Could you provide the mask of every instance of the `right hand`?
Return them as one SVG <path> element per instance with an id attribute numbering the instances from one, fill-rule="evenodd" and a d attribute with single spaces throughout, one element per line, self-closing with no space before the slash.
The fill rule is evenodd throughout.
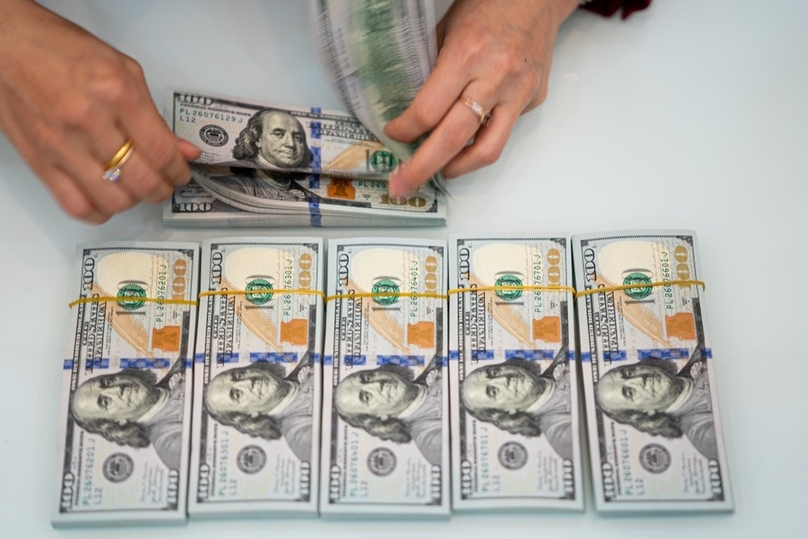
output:
<path id="1" fill-rule="evenodd" d="M 196 146 L 173 136 L 154 105 L 139 64 L 79 27 L 29 0 L 0 0 L 0 123 L 0 127 L 33 171 L 38 175 L 67 214 L 92 223 L 103 223 L 115 214 L 131 208 L 142 200 L 155 203 L 168 199 L 175 185 L 187 183 L 191 175 L 187 162 L 200 155 Z M 123 167 L 120 179 L 115 183 L 102 180 L 105 166 L 128 139 L 132 139 L 134 151 Z"/>
<path id="2" fill-rule="evenodd" d="M 553 48 L 559 27 L 576 8 L 579 0 L 455 0 L 436 30 L 440 49 L 435 67 L 407 109 L 384 127 L 385 135 L 407 143 L 427 136 L 411 159 L 403 163 L 389 179 L 389 190 L 392 195 L 407 196 L 440 170 L 447 179 L 463 175 L 494 163 L 500 156 L 519 116 L 541 104 L 547 95 Z M 491 113 L 490 124 L 481 127 L 480 119 L 461 101 L 465 98 L 476 99 L 483 108 Z"/>

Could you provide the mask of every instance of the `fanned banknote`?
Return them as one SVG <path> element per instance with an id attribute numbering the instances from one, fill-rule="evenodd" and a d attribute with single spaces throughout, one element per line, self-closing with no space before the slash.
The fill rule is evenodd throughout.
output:
<path id="1" fill-rule="evenodd" d="M 178 137 L 193 143 L 203 151 L 193 163 L 269 170 L 275 172 L 298 172 L 353 177 L 386 178 L 397 165 L 397 158 L 375 136 L 354 117 L 343 112 L 311 107 L 298 107 L 287 105 L 278 105 L 200 92 L 166 89 L 165 113 L 169 126 Z"/>
<path id="2" fill-rule="evenodd" d="M 583 509 L 578 403 L 572 291 L 561 287 L 571 287 L 571 268 L 568 237 L 512 237 L 452 236 L 449 243 L 450 371 L 453 507 L 455 511 L 537 509 Z"/>
<path id="3" fill-rule="evenodd" d="M 176 135 L 197 145 L 203 152 L 190 167 L 197 187 L 176 186 L 172 198 L 164 205 L 164 220 L 168 225 L 183 226 L 431 226 L 446 224 L 446 204 L 444 196 L 431 183 L 407 198 L 388 196 L 386 179 L 398 163 L 397 157 L 354 117 L 338 111 L 274 105 L 198 92 L 188 92 L 169 89 L 166 93 L 165 116 Z"/>
<path id="4" fill-rule="evenodd" d="M 409 159 L 421 141 L 406 143 L 388 138 L 382 130 L 385 124 L 401 114 L 410 104 L 430 73 L 437 57 L 436 23 L 433 0 L 311 0 L 320 53 L 333 85 L 346 108 L 402 160 Z M 432 181 L 441 191 L 446 192 L 445 182 L 439 173 Z"/>
<path id="5" fill-rule="evenodd" d="M 377 516 L 413 514 L 440 516 L 449 515 L 449 456 L 448 379 L 445 366 L 447 347 L 445 290 L 445 242 L 403 239 L 345 239 L 329 241 L 328 293 L 331 297 L 327 309 L 324 381 L 320 511 L 325 517 L 346 514 Z"/>
<path id="6" fill-rule="evenodd" d="M 203 244 L 203 266 L 194 387 L 194 417 L 191 456 L 191 492 L 189 508 L 190 516 L 292 514 L 317 515 L 321 378 L 323 254 L 322 240 L 317 238 L 228 238 L 207 240 Z M 246 295 L 214 294 L 226 291 L 247 291 Z"/>
<path id="7" fill-rule="evenodd" d="M 264 171 L 202 165 L 192 167 L 193 181 L 185 186 L 176 186 L 172 198 L 164 205 L 164 223 L 174 226 L 386 226 L 436 226 L 445 224 L 447 211 L 446 197 L 430 184 L 407 197 L 396 197 L 388 194 L 386 181 L 354 178 L 342 178 L 304 174 L 287 177 L 285 183 L 266 177 Z"/>
<path id="8" fill-rule="evenodd" d="M 573 253 L 578 293 L 593 290 L 603 291 L 578 296 L 578 318 L 595 502 L 599 512 L 732 511 L 733 503 L 717 403 L 713 360 L 703 313 L 703 288 L 689 281 L 699 280 L 695 234 L 690 231 L 635 231 L 573 236 Z"/>
<path id="9" fill-rule="evenodd" d="M 72 332 L 64 365 L 57 468 L 58 497 L 52 522 L 56 526 L 83 525 L 91 523 L 134 523 L 184 521 L 186 510 L 188 451 L 190 436 L 191 370 L 196 317 L 195 303 L 198 283 L 199 245 L 186 243 L 113 242 L 81 246 L 77 253 L 77 269 L 73 286 L 76 299 L 97 299 L 72 306 Z"/>

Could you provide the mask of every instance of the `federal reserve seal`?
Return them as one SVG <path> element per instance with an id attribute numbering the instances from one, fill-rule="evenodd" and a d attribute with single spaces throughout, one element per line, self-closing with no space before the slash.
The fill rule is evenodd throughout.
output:
<path id="1" fill-rule="evenodd" d="M 653 443 L 645 446 L 641 449 L 639 456 L 640 463 L 645 470 L 652 473 L 661 473 L 667 470 L 671 464 L 671 453 L 662 445 Z"/>
<path id="2" fill-rule="evenodd" d="M 381 173 L 385 173 L 390 172 L 395 169 L 398 163 L 397 159 L 394 154 L 386 150 L 376 150 L 370 157 L 369 162 L 375 171 Z"/>
<path id="3" fill-rule="evenodd" d="M 146 297 L 146 291 L 140 284 L 134 283 L 126 283 L 118 290 L 117 297 L 119 298 L 117 302 L 120 307 L 128 311 L 134 311 L 144 306 L 145 300 L 141 299 Z"/>
<path id="4" fill-rule="evenodd" d="M 503 467 L 509 470 L 517 470 L 522 468 L 527 463 L 528 455 L 526 448 L 521 444 L 517 442 L 507 442 L 501 446 L 498 452 L 498 460 Z"/>
<path id="5" fill-rule="evenodd" d="M 637 300 L 641 300 L 651 295 L 653 290 L 651 286 L 647 286 L 653 283 L 650 278 L 644 274 L 639 272 L 632 272 L 624 278 L 623 285 L 627 286 L 632 285 L 639 285 L 624 289 L 625 294 L 631 298 Z"/>
<path id="6" fill-rule="evenodd" d="M 373 450 L 368 456 L 367 463 L 369 470 L 375 475 L 381 477 L 386 476 L 393 472 L 396 466 L 396 456 L 391 450 L 382 447 Z"/>
<path id="7" fill-rule="evenodd" d="M 398 293 L 400 292 L 400 287 L 396 282 L 388 278 L 381 278 L 373 284 L 371 293 L 374 294 L 373 301 L 384 306 L 390 305 L 396 303 L 399 299 Z M 382 294 L 377 296 L 376 294 Z"/>
<path id="8" fill-rule="evenodd" d="M 273 285 L 267 279 L 257 278 L 248 282 L 245 288 L 245 292 L 250 292 L 245 295 L 246 299 L 251 303 L 255 305 L 263 305 L 270 301 L 274 294 L 268 291 L 273 289 Z"/>
<path id="9" fill-rule="evenodd" d="M 224 129 L 216 125 L 211 124 L 201 127 L 199 134 L 202 141 L 211 146 L 216 147 L 224 146 L 229 140 L 228 134 Z"/>
<path id="10" fill-rule="evenodd" d="M 236 459 L 238 468 L 243 472 L 247 474 L 254 474 L 262 470 L 266 463 L 267 459 L 265 451 L 261 448 L 255 445 L 249 445 L 240 450 Z"/>
<path id="11" fill-rule="evenodd" d="M 115 453 L 106 458 L 102 467 L 102 472 L 105 478 L 112 483 L 119 483 L 124 481 L 130 477 L 134 470 L 134 463 L 131 457 L 124 453 Z"/>
<path id="12" fill-rule="evenodd" d="M 506 301 L 513 301 L 522 296 L 522 290 L 516 287 L 522 287 L 523 283 L 521 279 L 515 275 L 509 274 L 504 274 L 497 278 L 495 282 L 495 286 L 500 287 L 514 287 L 510 289 L 496 290 L 495 293 L 498 297 Z"/>

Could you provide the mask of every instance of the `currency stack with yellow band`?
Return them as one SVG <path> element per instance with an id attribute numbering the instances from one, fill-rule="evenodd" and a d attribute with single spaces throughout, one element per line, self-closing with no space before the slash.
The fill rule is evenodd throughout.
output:
<path id="1" fill-rule="evenodd" d="M 505 511 L 547 509 L 583 510 L 584 496 L 582 483 L 574 325 L 569 238 L 565 236 L 461 236 L 449 238 L 450 376 L 452 447 L 453 509 L 457 511 L 494 510 Z"/>
<path id="2" fill-rule="evenodd" d="M 320 238 L 256 238 L 216 238 L 203 243 L 203 265 L 194 384 L 194 416 L 191 452 L 191 493 L 189 497 L 190 517 L 257 515 L 317 515 L 318 492 L 323 296 L 323 246 Z"/>
<path id="3" fill-rule="evenodd" d="M 445 241 L 370 238 L 333 240 L 329 244 L 328 299 L 324 363 L 324 388 L 320 512 L 325 516 L 358 515 L 368 516 L 399 515 L 449 516 L 449 448 L 448 379 L 446 372 L 447 339 L 445 253 Z"/>
<path id="4" fill-rule="evenodd" d="M 678 511 L 683 512 L 726 512 L 734 509 L 716 393 L 715 362 L 710 344 L 704 314 L 704 286 L 697 263 L 698 249 L 693 231 L 638 231 L 573 236 L 573 254 L 578 292 L 577 311 L 581 340 L 581 359 L 596 510 L 607 513 Z"/>
<path id="5" fill-rule="evenodd" d="M 191 418 L 191 378 L 194 337 L 196 328 L 199 246 L 187 243 L 112 242 L 79 246 L 75 273 L 73 277 L 72 330 L 64 366 L 57 455 L 58 495 L 52 521 L 55 526 L 184 522 L 186 515 L 187 476 Z"/>

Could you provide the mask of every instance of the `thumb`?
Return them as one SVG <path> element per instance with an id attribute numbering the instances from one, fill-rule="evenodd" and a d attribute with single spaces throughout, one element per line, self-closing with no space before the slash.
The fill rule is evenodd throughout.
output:
<path id="1" fill-rule="evenodd" d="M 177 138 L 177 147 L 181 154 L 183 158 L 187 161 L 192 161 L 199 157 L 201 153 L 201 150 L 193 144 L 183 139 Z"/>

